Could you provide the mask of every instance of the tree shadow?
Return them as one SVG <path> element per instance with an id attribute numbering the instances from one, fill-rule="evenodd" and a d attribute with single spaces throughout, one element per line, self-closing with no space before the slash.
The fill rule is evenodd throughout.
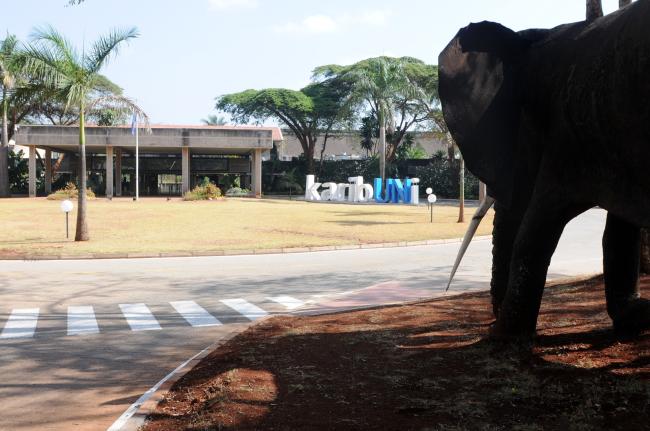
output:
<path id="1" fill-rule="evenodd" d="M 532 342 L 515 344 L 493 341 L 486 337 L 492 318 L 489 311 L 489 296 L 481 293 L 399 307 L 388 307 L 324 316 L 273 319 L 250 329 L 210 355 L 175 385 L 150 419 L 147 430 L 208 428 L 213 429 L 446 429 L 571 429 L 578 425 L 583 429 L 647 429 L 650 410 L 649 354 L 650 336 L 648 332 L 632 340 L 618 339 L 608 325 L 593 319 L 593 307 L 585 307 L 585 315 L 576 315 L 575 304 L 590 298 L 592 287 L 568 301 L 561 289 L 548 295 L 554 297 L 540 315 L 540 336 Z M 579 323 L 571 330 L 554 326 L 556 315 L 548 313 L 549 308 L 562 308 L 568 315 Z M 580 319 L 591 319 L 589 325 Z"/>

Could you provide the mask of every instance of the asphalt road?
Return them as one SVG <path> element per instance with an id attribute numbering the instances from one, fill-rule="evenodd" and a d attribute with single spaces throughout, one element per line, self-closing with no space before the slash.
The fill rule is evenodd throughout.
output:
<path id="1" fill-rule="evenodd" d="M 391 281 L 404 289 L 430 292 L 430 296 L 442 295 L 459 244 L 444 245 L 278 255 L 120 260 L 54 261 L 0 261 L 0 430 L 51 430 L 106 429 L 138 397 L 182 362 L 233 330 L 239 330 L 264 313 L 288 312 L 294 306 L 320 298 Z M 594 209 L 574 220 L 566 229 L 549 270 L 549 279 L 600 272 L 602 256 L 600 244 L 606 212 Z M 453 285 L 454 291 L 487 289 L 489 283 L 491 242 L 483 239 L 472 244 Z"/>

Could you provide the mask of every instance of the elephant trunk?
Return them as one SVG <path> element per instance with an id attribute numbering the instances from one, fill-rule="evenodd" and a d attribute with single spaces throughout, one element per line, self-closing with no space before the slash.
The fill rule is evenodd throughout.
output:
<path id="1" fill-rule="evenodd" d="M 480 204 L 473 216 L 468 228 L 465 234 L 450 276 L 446 290 L 447 292 L 449 288 L 462 259 L 482 220 L 495 201 L 495 199 L 487 195 L 486 195 L 484 199 Z"/>

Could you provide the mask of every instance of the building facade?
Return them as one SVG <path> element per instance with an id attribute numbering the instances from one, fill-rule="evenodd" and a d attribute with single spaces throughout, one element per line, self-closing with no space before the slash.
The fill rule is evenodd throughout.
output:
<path id="1" fill-rule="evenodd" d="M 143 195 L 183 195 L 206 177 L 218 185 L 230 183 L 236 178 L 243 188 L 250 189 L 253 196 L 260 197 L 262 190 L 262 156 L 275 146 L 281 148 L 283 138 L 281 130 L 275 127 L 221 126 L 165 126 L 151 126 L 150 131 L 139 130 L 138 139 L 139 189 Z M 109 197 L 135 194 L 136 139 L 128 126 L 101 127 L 97 126 L 86 126 L 87 181 L 97 186 Z M 22 125 L 14 137 L 16 144 L 27 148 L 29 156 L 29 196 L 36 196 L 37 159 L 43 166 L 43 180 L 45 194 L 51 193 L 53 180 L 67 176 L 72 180 L 77 177 L 79 130 L 78 126 Z"/>

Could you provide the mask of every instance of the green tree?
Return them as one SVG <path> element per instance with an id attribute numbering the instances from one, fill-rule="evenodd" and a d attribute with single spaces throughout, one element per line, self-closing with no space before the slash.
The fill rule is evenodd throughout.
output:
<path id="1" fill-rule="evenodd" d="M 377 120 L 374 116 L 364 116 L 360 121 L 359 134 L 361 138 L 360 144 L 361 148 L 365 150 L 368 157 L 376 155 L 377 149 L 377 141 L 379 137 L 379 124 Z"/>
<path id="2" fill-rule="evenodd" d="M 327 135 L 339 117 L 341 111 L 340 107 L 345 106 L 344 98 L 348 95 L 349 91 L 343 91 L 344 86 L 341 81 L 325 80 L 324 82 L 314 83 L 298 91 L 289 89 L 275 88 L 259 90 L 250 89 L 241 92 L 224 95 L 217 98 L 216 109 L 229 114 L 234 122 L 244 124 L 253 121 L 261 123 L 270 118 L 274 119 L 286 126 L 293 132 L 301 145 L 307 165 L 307 173 L 315 173 L 314 157 L 316 145 L 321 134 Z"/>
<path id="3" fill-rule="evenodd" d="M 223 126 L 227 124 L 226 118 L 225 117 L 212 114 L 213 115 L 210 115 L 206 118 L 202 119 L 201 122 L 206 125 L 213 126 Z"/>
<path id="4" fill-rule="evenodd" d="M 419 109 L 419 105 L 415 103 L 416 90 L 414 86 L 415 79 L 409 79 L 409 73 L 417 73 L 432 68 L 419 60 L 408 57 L 397 58 L 387 57 L 379 57 L 363 60 L 350 66 L 327 65 L 316 68 L 314 75 L 315 79 L 339 77 L 352 83 L 350 96 L 359 111 L 365 111 L 376 117 L 379 124 L 379 136 L 380 174 L 384 179 L 386 161 L 393 160 L 408 131 L 416 124 L 426 121 L 428 115 Z M 416 69 L 415 65 L 421 66 Z"/>
<path id="5" fill-rule="evenodd" d="M 136 28 L 125 30 L 114 30 L 107 35 L 99 38 L 88 51 L 84 50 L 81 55 L 67 39 L 51 27 L 35 30 L 32 43 L 26 50 L 27 62 L 27 70 L 41 81 L 51 86 L 57 93 L 60 98 L 66 101 L 65 107 L 75 107 L 79 113 L 79 169 L 78 188 L 81 192 L 87 189 L 86 179 L 85 122 L 86 114 L 98 105 L 109 103 L 134 111 L 146 120 L 146 116 L 138 106 L 123 96 L 103 94 L 102 90 L 106 88 L 109 80 L 99 73 L 112 56 L 116 54 L 123 43 L 138 36 Z M 86 193 L 80 192 L 78 198 L 75 241 L 89 241 L 86 213 L 87 209 Z"/>
<path id="6" fill-rule="evenodd" d="M 20 54 L 17 37 L 8 34 L 5 39 L 0 42 L 0 83 L 2 87 L 2 139 L 0 145 L 0 197 L 10 197 L 9 172 L 8 173 L 9 154 L 8 148 L 9 135 L 9 126 L 8 117 L 10 93 L 12 93 L 21 74 L 23 69 L 22 61 L 19 61 Z"/>

